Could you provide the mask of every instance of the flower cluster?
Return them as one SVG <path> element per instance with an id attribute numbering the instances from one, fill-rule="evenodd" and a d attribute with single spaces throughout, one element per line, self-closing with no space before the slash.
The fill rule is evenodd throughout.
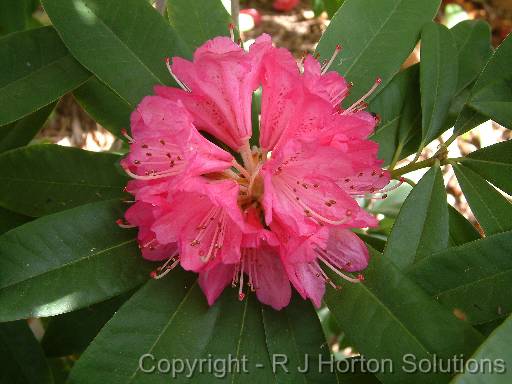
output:
<path id="1" fill-rule="evenodd" d="M 239 287 L 238 296 L 243 299 L 248 289 L 254 292 L 261 302 L 280 310 L 289 303 L 292 284 L 302 297 L 319 306 L 327 283 L 335 286 L 324 270 L 329 269 L 349 281 L 358 282 L 363 276 L 352 277 L 350 273 L 364 269 L 368 263 L 368 251 L 363 242 L 349 229 L 376 226 L 376 219 L 359 207 L 355 198 L 384 193 L 390 177 L 377 158 L 378 145 L 366 139 L 374 129 L 378 118 L 365 111 L 365 99 L 379 83 L 349 108 L 343 109 L 341 104 L 352 86 L 339 74 L 328 70 L 341 48 L 337 47 L 333 57 L 322 66 L 313 56 L 307 56 L 299 65 L 287 50 L 273 47 L 269 36 L 263 34 L 247 52 L 229 38 L 219 37 L 209 41 L 195 51 L 192 62 L 178 57 L 166 61 L 168 68 L 181 89 L 162 86 L 155 87 L 156 95 L 144 98 L 131 117 L 130 153 L 122 160 L 122 166 L 132 178 L 126 189 L 136 198 L 120 225 L 138 227 L 138 240 L 144 258 L 165 263 L 152 273 L 152 278 L 161 278 L 177 265 L 199 274 L 199 283 L 211 306 L 228 284 Z M 260 87 L 262 91 L 260 127 L 253 127 L 251 111 L 253 92 Z M 259 131 L 259 146 L 250 146 L 249 139 Z"/>

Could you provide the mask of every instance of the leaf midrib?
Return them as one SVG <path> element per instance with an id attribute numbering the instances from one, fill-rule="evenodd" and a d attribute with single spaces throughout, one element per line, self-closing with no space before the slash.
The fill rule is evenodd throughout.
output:
<path id="1" fill-rule="evenodd" d="M 145 353 L 151 353 L 156 346 L 159 342 L 162 337 L 167 331 L 173 322 L 180 310 L 185 304 L 189 298 L 194 289 L 198 285 L 198 280 L 196 279 L 193 284 L 189 287 L 188 291 L 178 305 L 166 324 L 158 335 L 153 343 L 150 347 Z M 138 364 L 136 369 L 128 379 L 127 384 L 132 383 L 140 369 Z"/>

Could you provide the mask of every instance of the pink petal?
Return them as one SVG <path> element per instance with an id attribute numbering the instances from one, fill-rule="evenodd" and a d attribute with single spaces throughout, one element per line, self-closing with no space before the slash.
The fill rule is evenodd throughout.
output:
<path id="1" fill-rule="evenodd" d="M 320 308 L 322 299 L 325 292 L 325 282 L 314 273 L 308 263 L 298 263 L 294 264 L 290 263 L 285 263 L 286 270 L 289 278 L 295 288 L 304 299 L 310 299 L 317 308 Z"/>
<path id="2" fill-rule="evenodd" d="M 255 260 L 253 265 L 255 273 L 255 286 L 257 298 L 263 303 L 271 306 L 278 311 L 288 305 L 291 297 L 291 289 L 289 281 L 284 268 L 281 262 L 278 251 L 274 248 L 263 246 L 256 250 Z"/>
<path id="3" fill-rule="evenodd" d="M 251 115 L 252 93 L 255 88 L 252 72 L 251 57 L 227 38 L 219 37 L 207 42 L 195 52 L 193 63 L 177 57 L 173 59 L 172 69 L 176 76 L 188 86 L 192 91 L 189 95 L 183 95 L 182 101 L 193 116 L 195 124 L 201 129 L 217 137 L 236 150 L 244 146 L 252 134 L 251 123 Z"/>
<path id="4" fill-rule="evenodd" d="M 322 75 L 320 63 L 309 54 L 304 61 L 304 82 L 309 91 L 329 102 L 331 105 L 336 106 L 340 104 L 347 95 L 349 91 L 348 83 L 344 77 L 333 71 L 328 72 Z"/>
<path id="5" fill-rule="evenodd" d="M 199 273 L 199 277 L 198 282 L 205 295 L 210 306 L 215 302 L 227 285 L 229 285 L 232 280 L 235 266 L 231 264 L 215 263 L 212 267 L 205 269 Z"/>
<path id="6" fill-rule="evenodd" d="M 329 254 L 338 265 L 343 267 L 342 269 L 349 272 L 359 271 L 364 269 L 368 266 L 369 258 L 369 253 L 367 248 L 363 241 L 355 234 L 349 230 L 337 228 L 331 228 L 329 232 L 329 237 L 326 248 Z"/>

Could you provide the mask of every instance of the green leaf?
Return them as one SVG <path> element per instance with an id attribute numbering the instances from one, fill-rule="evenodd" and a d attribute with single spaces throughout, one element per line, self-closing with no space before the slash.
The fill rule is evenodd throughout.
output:
<path id="1" fill-rule="evenodd" d="M 458 53 L 458 73 L 457 94 L 474 82 L 482 70 L 492 53 L 491 38 L 491 31 L 488 23 L 481 20 L 467 20 L 459 23 L 450 30 L 456 44 Z"/>
<path id="2" fill-rule="evenodd" d="M 167 0 L 167 8 L 170 24 L 189 47 L 192 52 L 206 41 L 218 36 L 229 36 L 229 24 L 234 22 L 233 21 L 220 0 L 195 0 L 192 2 L 188 0 Z"/>
<path id="3" fill-rule="evenodd" d="M 86 112 L 96 121 L 116 136 L 121 138 L 121 129 L 127 129 L 129 132 L 130 122 L 130 115 L 133 109 L 129 104 L 95 77 L 94 77 L 73 92 L 75 98 Z"/>
<path id="4" fill-rule="evenodd" d="M 165 66 L 164 57 L 175 55 L 188 56 L 190 52 L 179 39 L 171 27 L 146 0 L 84 0 L 67 1 L 55 0 L 42 0 L 44 7 L 52 22 L 68 48 L 76 58 L 81 63 L 112 89 L 133 108 L 138 104 L 143 97 L 153 93 L 153 87 L 157 84 L 172 84 L 172 79 Z"/>
<path id="5" fill-rule="evenodd" d="M 29 216 L 36 217 L 71 208 L 85 203 L 116 198 L 120 198 L 124 196 L 123 188 L 126 184 L 127 178 L 116 167 L 116 163 L 121 159 L 119 155 L 108 153 L 98 153 L 72 148 L 44 144 L 25 147 L 6 152 L 0 155 L 0 181 L 3 186 L 0 190 L 0 205 L 15 212 Z"/>
<path id="6" fill-rule="evenodd" d="M 262 307 L 252 294 L 245 301 L 239 302 L 233 290 L 227 289 L 212 307 L 208 307 L 204 295 L 195 281 L 195 275 L 177 269 L 166 279 L 149 282 L 128 300 L 102 330 L 82 356 L 71 373 L 69 383 L 86 383 L 101 380 L 111 384 L 177 382 L 212 383 L 216 376 L 231 383 L 252 382 L 256 383 L 273 382 L 292 382 L 291 377 L 299 377 L 301 382 L 333 382 L 333 374 L 316 375 L 312 373 L 296 376 L 289 375 L 276 378 L 272 372 L 270 353 L 286 353 L 290 347 L 295 352 L 308 353 L 315 357 L 322 352 L 327 357 L 321 347 L 325 340 L 317 317 L 310 304 L 295 297 L 290 306 L 278 313 Z M 168 372 L 164 374 L 142 372 L 139 360 L 146 354 L 152 354 L 142 359 L 142 369 L 151 369 L 159 359 L 177 357 L 192 362 L 196 359 L 246 359 L 245 373 L 241 372 L 244 368 L 240 361 L 238 370 L 232 364 L 223 377 L 222 372 L 192 372 L 193 378 L 185 378 L 186 372 Z M 297 337 L 286 340 L 280 332 Z M 294 361 L 286 366 L 295 370 Z"/>
<path id="7" fill-rule="evenodd" d="M 459 320 L 439 305 L 401 272 L 388 257 L 372 250 L 370 264 L 365 273 L 365 281 L 358 284 L 342 283 L 338 277 L 333 276 L 337 284 L 343 284 L 341 291 L 328 288 L 324 300 L 342 328 L 350 338 L 354 347 L 366 358 L 391 359 L 395 368 L 393 372 L 380 372 L 375 375 L 384 383 L 447 383 L 450 376 L 434 371 L 426 373 L 407 373 L 401 369 L 404 355 L 413 354 L 417 360 L 424 359 L 432 359 L 432 354 L 436 354 L 438 358 L 449 358 L 455 355 L 471 353 L 482 340 L 482 336 L 466 323 Z"/>
<path id="8" fill-rule="evenodd" d="M 490 119 L 472 108 L 467 104 L 470 100 L 470 96 L 468 96 L 463 108 L 457 118 L 454 127 L 454 133 L 460 135 L 461 135 L 467 132 Z"/>
<path id="9" fill-rule="evenodd" d="M 147 279 L 150 267 L 141 257 L 133 231 L 120 229 L 115 222 L 123 213 L 126 208 L 122 203 L 115 201 L 107 201 L 85 205 L 38 219 L 10 231 L 0 237 L 0 321 L 9 321 L 22 318 L 50 316 L 75 310 L 110 298 L 134 288 Z"/>
<path id="10" fill-rule="evenodd" d="M 454 129 L 455 133 L 461 134 L 476 126 L 474 120 L 482 122 L 486 120 L 486 117 L 475 110 L 471 108 L 474 97 L 486 88 L 492 87 L 484 91 L 483 95 L 479 97 L 477 102 L 485 102 L 485 99 L 490 97 L 490 103 L 495 102 L 494 92 L 492 92 L 493 87 L 497 87 L 498 90 L 503 88 L 503 82 L 512 78 L 512 39 L 510 35 L 502 43 L 494 53 L 479 76 L 471 92 L 471 96 L 468 98 L 467 105 L 463 110 L 457 121 Z"/>
<path id="11" fill-rule="evenodd" d="M 325 10 L 330 17 L 332 18 L 332 17 L 337 11 L 341 6 L 345 0 L 323 0 L 325 6 Z"/>
<path id="12" fill-rule="evenodd" d="M 443 305 L 464 315 L 471 324 L 481 324 L 498 318 L 512 311 L 512 302 L 509 295 L 503 293 L 512 290 L 512 260 L 510 256 L 512 249 L 512 231 L 494 235 L 456 247 L 445 250 L 422 260 L 410 268 L 408 272 L 411 278 Z"/>
<path id="13" fill-rule="evenodd" d="M 463 164 L 477 173 L 492 183 L 497 187 L 509 194 L 512 194 L 512 179 L 510 176 L 512 173 L 512 140 L 510 140 L 489 146 L 473 152 L 463 159 L 462 160 Z"/>
<path id="14" fill-rule="evenodd" d="M 399 269 L 403 269 L 431 254 L 447 247 L 449 235 L 449 222 L 445 188 L 440 168 L 436 166 L 428 171 L 410 193 L 405 201 L 395 222 L 384 252 L 384 257 L 393 261 Z"/>
<path id="15" fill-rule="evenodd" d="M 381 121 L 371 139 L 379 143 L 379 158 L 384 160 L 386 164 L 390 164 L 395 158 L 399 159 L 408 155 L 404 149 L 408 142 L 421 135 L 420 119 L 421 113 L 421 109 L 419 87 L 419 65 L 414 65 L 396 75 L 391 81 L 372 101 L 369 108 L 371 111 L 380 115 Z"/>
<path id="16" fill-rule="evenodd" d="M 476 95 L 478 92 L 492 84 L 499 83 L 504 80 L 510 79 L 512 76 L 512 37 L 508 36 L 495 51 L 478 78 L 472 90 L 473 95 Z"/>
<path id="17" fill-rule="evenodd" d="M 476 360 L 483 369 L 476 369 L 476 372 L 471 372 L 468 368 L 468 371 L 457 376 L 452 382 L 454 384 L 509 384 L 511 379 L 510 370 L 512 363 L 512 315 L 488 337 L 485 341 L 470 358 Z M 492 372 L 490 372 L 488 361 L 492 364 Z M 469 367 L 474 370 L 474 363 Z"/>
<path id="18" fill-rule="evenodd" d="M 328 368 L 323 372 L 318 369 L 319 361 L 330 361 L 331 357 L 318 317 L 310 301 L 305 301 L 295 294 L 290 305 L 283 310 L 278 312 L 268 307 L 262 307 L 267 347 L 270 355 L 275 356 L 280 354 L 286 356 L 287 360 L 286 370 L 276 367 L 276 381 L 280 383 L 336 383 L 334 372 L 330 372 Z M 311 368 L 304 374 L 298 370 L 306 364 Z M 307 358 L 308 363 L 304 363 Z"/>
<path id="19" fill-rule="evenodd" d="M 50 371 L 41 348 L 34 336 L 26 321 L 18 321 L 0 324 L 0 360 L 2 363 L 2 369 L 0 369 L 0 382 L 7 384 L 50 384 L 54 382 Z"/>
<path id="20" fill-rule="evenodd" d="M 472 224 L 460 213 L 456 209 L 450 205 L 448 205 L 449 223 L 449 245 L 454 246 L 461 245 L 468 242 L 476 240 L 481 238 L 480 234 Z"/>
<path id="21" fill-rule="evenodd" d="M 0 235 L 27 222 L 31 220 L 29 217 L 22 215 L 16 213 L 0 207 Z"/>
<path id="22" fill-rule="evenodd" d="M 339 72 L 355 83 L 347 102 L 352 103 L 366 92 L 374 83 L 379 76 L 383 81 L 382 88 L 386 85 L 397 72 L 416 44 L 423 24 L 431 20 L 437 12 L 440 2 L 436 0 L 382 0 L 377 2 L 373 0 L 346 0 L 331 20 L 330 24 L 319 42 L 317 50 L 323 59 L 331 58 L 337 44 L 341 44 L 343 48 L 340 54 L 341 59 L 337 59 L 331 69 Z"/>
<path id="23" fill-rule="evenodd" d="M 53 103 L 23 118 L 16 122 L 0 127 L 0 152 L 2 152 L 29 144 L 34 137 L 45 123 L 55 107 L 56 103 Z"/>
<path id="24" fill-rule="evenodd" d="M 0 36 L 2 35 L 24 30 L 27 26 L 27 19 L 30 14 L 30 0 L 4 0 L 0 2 Z"/>
<path id="25" fill-rule="evenodd" d="M 425 25 L 422 31 L 421 40 L 421 52 L 420 75 L 421 95 L 422 117 L 422 143 L 426 144 L 433 140 L 442 133 L 445 121 L 448 115 L 450 103 L 456 93 L 458 77 L 458 64 L 456 56 L 454 54 L 457 50 L 454 40 L 450 32 L 445 26 L 432 22 Z"/>
<path id="26" fill-rule="evenodd" d="M 2 110 L 0 117 L 0 127 L 20 119 L 49 104 L 80 85 L 90 77 L 90 73 L 83 68 L 69 53 L 52 27 L 45 27 L 27 31 L 14 33 L 0 39 L 0 103 Z"/>
<path id="27" fill-rule="evenodd" d="M 484 88 L 473 96 L 470 102 L 470 106 L 479 112 L 489 117 L 493 120 L 506 127 L 512 129 L 512 73 L 510 78 L 505 80 L 494 83 Z"/>
<path id="28" fill-rule="evenodd" d="M 45 330 L 44 336 L 41 343 L 47 357 L 58 357 L 82 353 L 96 336 L 104 325 L 108 322 L 123 303 L 130 297 L 131 292 L 94 305 L 92 306 L 51 318 Z"/>
<path id="29" fill-rule="evenodd" d="M 471 209 L 487 236 L 497 233 L 512 230 L 512 204 L 499 192 L 492 186 L 472 170 L 461 165 L 454 165 L 453 167 L 458 181 Z"/>
<path id="30" fill-rule="evenodd" d="M 179 357 L 184 359 L 198 357 L 208 358 L 209 353 L 216 358 L 225 357 L 230 353 L 235 357 L 244 348 L 250 348 L 254 353 L 259 352 L 259 356 L 268 362 L 260 311 L 256 303 L 251 299 L 241 303 L 234 303 L 232 292 L 226 292 L 213 307 L 209 308 L 192 274 L 181 271 L 174 271 L 170 278 L 158 281 L 150 281 L 123 306 L 103 329 L 83 355 L 71 373 L 69 383 L 87 383 L 100 380 L 113 384 L 119 383 L 168 382 L 172 378 L 174 382 L 184 380 L 184 374 L 178 375 L 178 380 L 172 377 L 172 373 L 165 375 L 143 373 L 138 360 L 145 354 L 152 354 L 156 360 L 163 358 Z M 149 358 L 142 359 L 142 368 L 148 369 L 156 363 Z M 195 382 L 212 380 L 210 375 L 198 375 Z"/>

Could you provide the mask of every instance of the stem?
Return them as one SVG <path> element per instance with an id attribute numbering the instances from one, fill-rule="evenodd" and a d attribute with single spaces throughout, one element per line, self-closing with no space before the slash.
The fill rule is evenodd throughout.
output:
<path id="1" fill-rule="evenodd" d="M 435 164 L 436 160 L 440 162 L 440 165 L 444 165 L 451 164 L 455 162 L 461 161 L 461 158 L 449 158 L 441 160 L 435 157 L 434 157 L 415 163 L 411 163 L 405 166 L 395 170 L 391 172 L 392 178 L 396 179 L 403 175 L 423 168 L 430 167 Z"/>

